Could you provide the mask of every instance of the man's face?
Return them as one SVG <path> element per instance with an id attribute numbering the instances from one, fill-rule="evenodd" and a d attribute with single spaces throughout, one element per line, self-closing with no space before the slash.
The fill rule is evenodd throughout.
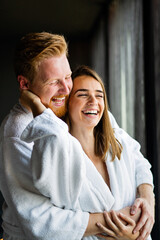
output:
<path id="1" fill-rule="evenodd" d="M 52 57 L 41 62 L 38 68 L 38 70 L 34 80 L 33 83 L 29 83 L 29 90 L 39 96 L 43 104 L 48 108 L 48 107 L 59 117 L 61 117 L 65 115 L 67 107 L 66 107 L 68 96 L 72 88 L 71 70 L 66 56 L 64 53 L 64 55 L 55 57 Z"/>

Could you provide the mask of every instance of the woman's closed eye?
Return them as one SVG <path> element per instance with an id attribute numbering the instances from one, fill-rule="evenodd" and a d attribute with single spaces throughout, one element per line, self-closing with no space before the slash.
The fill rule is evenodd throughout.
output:
<path id="1" fill-rule="evenodd" d="M 104 96 L 102 95 L 96 95 L 97 98 L 104 98 Z"/>
<path id="2" fill-rule="evenodd" d="M 85 93 L 83 94 L 78 94 L 77 97 L 87 97 L 89 95 Z"/>

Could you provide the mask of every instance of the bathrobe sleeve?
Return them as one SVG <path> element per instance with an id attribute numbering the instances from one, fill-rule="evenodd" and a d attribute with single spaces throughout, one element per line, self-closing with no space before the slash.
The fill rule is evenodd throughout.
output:
<path id="1" fill-rule="evenodd" d="M 5 137 L 5 139 L 0 138 L 0 158 L 5 160 L 1 160 L 0 172 L 1 176 L 0 187 L 3 191 L 3 194 L 7 205 L 9 205 L 12 210 L 12 214 L 8 212 L 9 210 L 4 211 L 3 218 L 4 222 L 3 227 L 9 236 L 9 239 L 21 239 L 44 240 L 81 240 L 88 224 L 89 214 L 78 210 L 73 211 L 59 208 L 52 204 L 49 198 L 45 196 L 47 194 L 42 194 L 37 190 L 33 184 L 30 167 L 31 152 L 33 145 L 32 143 L 29 144 L 21 140 L 19 137 Z M 69 202 L 70 193 L 67 200 Z M 8 216 L 10 216 L 9 223 L 8 222 Z M 40 167 L 38 163 L 36 167 Z M 35 174 L 39 173 L 37 170 Z M 53 182 L 50 184 L 54 184 L 54 180 Z"/>
<path id="2" fill-rule="evenodd" d="M 127 142 L 130 147 L 131 150 L 134 154 L 135 168 L 135 174 L 136 185 L 137 187 L 142 184 L 149 184 L 153 186 L 153 176 L 151 170 L 151 165 L 147 159 L 145 158 L 144 157 L 140 151 L 141 146 L 140 145 L 139 143 L 126 133 L 123 129 L 119 127 L 115 119 L 111 113 L 109 111 L 109 115 L 112 127 L 115 129 L 115 133 L 116 133 L 122 137 L 120 138 L 123 138 L 125 142 Z"/>
<path id="3" fill-rule="evenodd" d="M 31 165 L 32 173 L 34 184 L 39 191 L 44 195 L 50 198 L 52 203 L 57 206 L 63 208 L 69 209 L 75 206 L 79 196 L 85 174 L 84 155 L 80 143 L 74 138 L 70 135 L 68 131 L 68 127 L 50 111 L 46 112 L 41 116 L 39 116 L 29 124 L 22 134 L 22 139 L 28 142 L 34 142 L 34 145 L 31 158 Z"/>
<path id="4" fill-rule="evenodd" d="M 81 147 L 80 143 L 68 133 L 68 128 L 65 123 L 64 123 L 53 114 L 51 110 L 47 109 L 44 113 L 34 119 L 23 132 L 21 137 L 23 141 L 30 142 L 34 141 L 34 145 L 31 158 L 31 167 L 34 185 L 42 197 L 47 197 L 54 206 L 65 209 L 74 209 L 74 211 L 61 210 L 59 209 L 60 214 L 57 213 L 57 219 L 61 219 L 62 223 L 59 220 L 59 227 L 55 220 L 54 225 L 57 225 L 57 228 L 64 230 L 60 238 L 53 238 L 56 239 L 81 239 L 84 233 L 88 223 L 89 215 L 88 213 L 77 210 L 76 209 L 78 199 L 82 185 L 82 181 L 85 176 L 85 172 L 83 150 L 80 151 Z M 66 226 L 68 227 L 67 234 L 65 232 Z M 78 228 L 77 221 L 79 221 L 79 229 Z M 83 218 L 83 225 L 81 221 Z M 48 239 L 52 239 L 50 236 Z"/>

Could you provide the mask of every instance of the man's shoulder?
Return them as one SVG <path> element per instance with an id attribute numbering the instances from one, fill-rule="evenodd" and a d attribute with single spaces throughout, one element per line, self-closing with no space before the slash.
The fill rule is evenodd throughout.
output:
<path id="1" fill-rule="evenodd" d="M 32 121 L 33 117 L 32 114 L 25 109 L 19 104 L 16 104 L 11 110 L 9 114 L 6 117 L 2 123 L 1 128 L 1 134 L 5 137 L 20 137 L 22 132 L 28 124 Z"/>

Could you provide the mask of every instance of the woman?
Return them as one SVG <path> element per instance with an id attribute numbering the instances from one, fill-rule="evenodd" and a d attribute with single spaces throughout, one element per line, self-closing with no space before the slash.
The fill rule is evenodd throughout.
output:
<path id="1" fill-rule="evenodd" d="M 120 130 L 113 132 L 109 119 L 106 95 L 102 81 L 94 71 L 86 67 L 80 67 L 73 75 L 74 86 L 69 101 L 69 124 L 71 134 L 79 140 L 77 141 L 69 135 L 67 139 L 63 137 L 63 133 L 66 129 L 58 128 L 59 133 L 57 136 L 57 127 L 53 124 L 52 120 L 45 116 L 45 127 L 37 117 L 38 125 L 30 124 L 24 132 L 22 138 L 26 141 L 34 141 L 35 145 L 32 157 L 32 171 L 35 185 L 38 190 L 46 196 L 50 197 L 51 201 L 57 206 L 69 209 L 79 209 L 89 212 L 110 211 L 111 209 L 118 210 L 131 205 L 136 197 L 136 192 L 137 184 L 135 180 L 136 168 L 134 157 L 134 149 L 128 144 L 127 137 L 122 134 Z M 106 214 L 106 221 L 109 226 L 102 231 L 117 239 L 136 239 L 138 236 L 131 233 L 135 226 L 135 222 L 124 216 L 112 212 L 111 215 Z M 63 157 L 57 161 L 52 161 L 52 159 L 56 159 L 57 149 Z M 78 151 L 79 145 L 79 141 L 86 155 Z M 121 228 L 125 229 L 122 236 L 118 236 Z M 66 150 L 60 148 L 60 140 L 62 145 L 66 144 Z M 96 239 L 97 237 L 91 236 L 87 239 Z M 119 218 L 123 219 L 127 224 L 121 222 Z M 44 132 L 40 131 L 43 125 Z M 109 239 L 111 238 L 103 236 L 103 238 Z"/>

